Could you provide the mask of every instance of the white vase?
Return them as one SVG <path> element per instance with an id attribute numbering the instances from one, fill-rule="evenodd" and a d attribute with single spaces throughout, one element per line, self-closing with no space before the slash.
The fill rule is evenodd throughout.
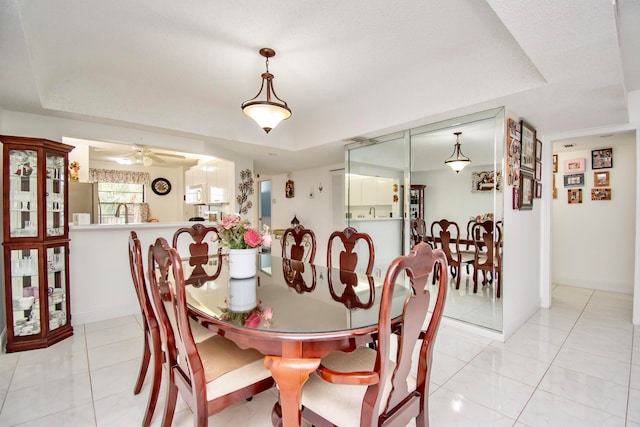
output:
<path id="1" fill-rule="evenodd" d="M 231 278 L 242 279 L 256 276 L 257 254 L 257 248 L 252 248 L 248 249 L 229 249 L 229 274 Z"/>
<path id="2" fill-rule="evenodd" d="M 254 277 L 243 279 L 235 279 L 231 278 L 229 281 L 229 307 L 232 312 L 246 312 L 252 310 L 257 306 L 256 283 L 256 278 Z"/>

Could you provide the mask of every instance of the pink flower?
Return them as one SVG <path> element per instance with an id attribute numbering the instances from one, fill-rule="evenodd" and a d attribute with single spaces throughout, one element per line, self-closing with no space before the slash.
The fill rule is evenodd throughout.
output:
<path id="1" fill-rule="evenodd" d="M 255 313 L 252 313 L 246 320 L 244 324 L 245 327 L 255 328 L 261 325 L 261 319 L 259 315 Z"/>
<path id="2" fill-rule="evenodd" d="M 257 246 L 261 243 L 262 239 L 262 236 L 255 229 L 249 228 L 246 232 L 244 236 L 244 242 L 252 248 Z"/>
<path id="3" fill-rule="evenodd" d="M 236 226 L 240 223 L 240 217 L 237 215 L 233 214 L 229 214 L 225 216 L 224 216 L 222 220 L 222 227 L 228 230 Z"/>
<path id="4" fill-rule="evenodd" d="M 270 247 L 272 243 L 272 238 L 270 234 L 265 234 L 262 239 L 262 242 L 263 246 Z"/>
<path id="5" fill-rule="evenodd" d="M 273 311 L 271 307 L 264 308 L 262 316 L 265 321 L 269 321 L 271 320 L 273 315 Z"/>

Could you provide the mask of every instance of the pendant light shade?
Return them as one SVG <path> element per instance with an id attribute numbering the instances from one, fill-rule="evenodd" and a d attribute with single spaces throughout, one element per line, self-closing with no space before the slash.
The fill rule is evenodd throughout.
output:
<path id="1" fill-rule="evenodd" d="M 464 155 L 461 151 L 459 140 L 459 136 L 463 132 L 454 132 L 454 135 L 456 135 L 456 143 L 452 154 L 444 163 L 457 173 L 464 169 L 464 167 L 471 163 L 470 159 Z"/>
<path id="2" fill-rule="evenodd" d="M 269 66 L 269 58 L 275 56 L 275 50 L 268 48 L 261 48 L 259 54 L 266 58 L 266 72 L 261 74 L 262 80 L 261 87 L 257 95 L 253 98 L 242 103 L 242 109 L 245 115 L 252 118 L 267 134 L 282 121 L 288 119 L 291 115 L 291 111 L 286 102 L 281 99 L 277 96 L 273 87 L 273 74 L 269 73 L 268 64 Z"/>

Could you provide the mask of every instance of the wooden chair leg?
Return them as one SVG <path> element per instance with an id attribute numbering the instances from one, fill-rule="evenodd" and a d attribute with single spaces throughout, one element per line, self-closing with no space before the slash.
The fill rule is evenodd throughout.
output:
<path id="1" fill-rule="evenodd" d="M 478 275 L 478 271 L 475 267 L 474 269 L 473 280 L 473 292 L 476 293 L 477 293 L 477 288 L 478 284 L 477 283 Z"/>
<path id="2" fill-rule="evenodd" d="M 143 427 L 149 427 L 151 423 L 156 406 L 159 394 L 162 376 L 162 353 L 160 349 L 156 349 L 158 350 L 153 352 L 153 376 L 151 389 L 145 414 L 142 424 Z"/>
<path id="3" fill-rule="evenodd" d="M 458 275 L 454 276 L 456 279 L 456 289 L 459 289 L 460 285 L 461 278 L 461 274 L 456 274 Z M 458 273 L 460 273 L 459 270 Z"/>
<path id="4" fill-rule="evenodd" d="M 145 325 L 144 341 L 143 354 L 142 361 L 138 378 L 134 387 L 134 393 L 135 395 L 139 394 L 142 388 L 148 367 L 151 355 L 150 347 L 149 332 Z"/>
<path id="5" fill-rule="evenodd" d="M 495 279 L 496 287 L 496 297 L 499 299 L 501 296 L 501 274 L 497 272 L 496 275 L 496 281 Z"/>
<path id="6" fill-rule="evenodd" d="M 177 401 L 178 393 L 178 389 L 173 378 L 173 372 L 169 373 L 169 384 L 167 388 L 167 394 L 165 404 L 165 410 L 163 415 L 162 424 L 160 424 L 164 427 L 171 427 Z M 194 414 L 194 418 L 197 416 Z"/>

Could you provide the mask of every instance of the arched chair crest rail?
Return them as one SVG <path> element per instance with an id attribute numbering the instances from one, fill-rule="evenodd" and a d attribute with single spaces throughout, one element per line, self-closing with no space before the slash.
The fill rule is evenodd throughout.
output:
<path id="1" fill-rule="evenodd" d="M 215 257 L 211 258 L 210 249 L 218 239 L 218 229 L 214 226 L 206 226 L 200 223 L 197 223 L 190 227 L 179 228 L 173 235 L 172 246 L 179 251 L 180 244 L 184 242 L 181 236 L 190 235 L 188 250 L 189 254 L 189 265 L 193 267 L 185 281 L 186 284 L 198 287 L 203 285 L 207 281 L 214 280 L 219 276 L 222 266 L 222 249 L 219 243 Z M 211 268 L 210 262 L 215 262 L 215 267 Z"/>
<path id="2" fill-rule="evenodd" d="M 415 417 L 417 427 L 424 427 L 429 425 L 429 385 L 432 366 L 434 343 L 442 316 L 447 291 L 448 273 L 446 257 L 442 250 L 432 250 L 427 243 L 422 242 L 415 246 L 409 255 L 396 258 L 391 264 L 386 274 L 381 295 L 378 325 L 378 344 L 376 349 L 361 346 L 351 353 L 335 352 L 322 359 L 321 365 L 304 386 L 302 392 L 302 418 L 316 426 L 333 425 L 344 427 L 349 426 L 405 426 Z M 401 285 L 412 286 L 412 294 L 405 299 L 400 328 L 392 328 L 391 309 L 395 287 Z M 436 301 L 431 316 L 423 329 L 428 313 L 429 302 L 432 294 L 425 285 L 437 262 L 442 265 Z M 396 335 L 398 344 L 396 353 L 391 355 L 392 341 Z"/>
<path id="3" fill-rule="evenodd" d="M 143 356 L 139 374 L 134 389 L 134 394 L 139 394 L 142 388 L 147 371 L 149 367 L 149 362 L 152 361 L 152 383 L 148 401 L 142 423 L 142 427 L 148 427 L 151 422 L 156 405 L 161 383 L 163 356 L 161 341 L 160 330 L 147 289 L 145 279 L 141 245 L 136 232 L 131 230 L 129 241 L 129 259 L 131 274 L 138 301 L 141 309 L 144 333 Z"/>
<path id="4" fill-rule="evenodd" d="M 456 222 L 449 221 L 445 219 L 432 222 L 430 230 L 433 243 L 435 248 L 441 249 L 445 253 L 452 276 L 456 278 L 456 289 L 459 289 L 461 277 L 461 266 L 473 263 L 474 258 L 472 254 L 461 251 L 459 242 L 460 238 L 460 229 Z M 437 268 L 434 280 L 437 274 L 441 269 Z"/>
<path id="5" fill-rule="evenodd" d="M 235 403 L 242 401 L 272 387 L 274 382 L 263 363 L 264 355 L 254 350 L 243 350 L 222 336 L 216 335 L 197 344 L 192 336 L 186 302 L 186 294 L 181 260 L 176 250 L 170 247 L 165 239 L 159 238 L 149 249 L 149 283 L 155 309 L 158 314 L 159 325 L 166 348 L 169 382 L 162 423 L 163 427 L 167 427 L 171 425 L 179 392 L 194 414 L 194 425 L 203 427 L 208 425 L 208 417 Z"/>
<path id="6" fill-rule="evenodd" d="M 285 230 L 282 236 L 282 258 L 284 259 L 289 258 L 290 259 L 312 263 L 314 262 L 316 250 L 316 239 L 315 234 L 311 229 L 307 229 L 303 226 L 299 224 Z"/>
<path id="7" fill-rule="evenodd" d="M 502 237 L 502 229 L 501 224 L 496 226 L 492 220 L 482 222 L 478 222 L 473 225 L 472 235 L 479 237 L 474 240 L 476 249 L 474 259 L 474 274 L 473 279 L 474 287 L 473 292 L 476 293 L 478 285 L 478 274 L 481 270 L 483 274 L 483 286 L 491 281 L 495 282 L 496 294 L 497 299 L 501 297 L 501 277 L 502 259 L 501 255 Z"/>
<path id="8" fill-rule="evenodd" d="M 419 218 L 411 220 L 411 229 L 412 247 L 418 243 L 426 240 L 427 235 L 426 226 L 424 219 Z"/>

